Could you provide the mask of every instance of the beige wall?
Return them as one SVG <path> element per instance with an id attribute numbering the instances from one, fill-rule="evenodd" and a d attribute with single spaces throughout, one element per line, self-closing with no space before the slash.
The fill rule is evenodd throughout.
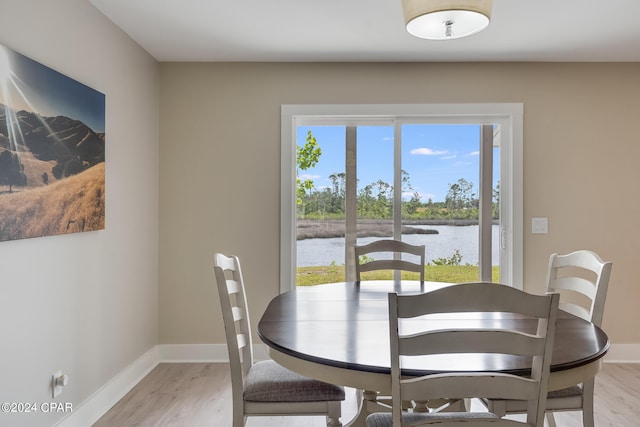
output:
<path id="1" fill-rule="evenodd" d="M 614 262 L 604 326 L 614 343 L 640 343 L 640 312 L 636 307 L 640 297 L 637 260 L 640 248 L 635 221 L 640 216 L 639 179 L 640 64 L 556 64 L 552 63 L 438 64 L 315 64 L 311 63 L 179 64 L 165 63 L 160 65 L 161 135 L 160 164 L 159 343 L 225 343 L 211 265 L 213 252 L 220 251 L 239 255 L 242 261 L 254 326 L 279 285 L 280 104 L 445 103 L 519 102 L 524 104 L 524 286 L 531 291 L 542 291 L 549 253 L 589 248 Z M 531 217 L 549 217 L 549 235 L 530 234 Z"/>
<path id="2" fill-rule="evenodd" d="M 90 397 L 157 343 L 158 201 L 158 63 L 85 0 L 24 0 L 1 2 L 0 43 L 101 92 L 106 95 L 106 226 L 105 230 L 0 243 L 0 296 L 2 303 L 0 314 L 0 402 L 71 402 L 75 411 Z M 47 413 L 39 410 L 34 413 L 0 414 L 0 425 L 16 427 L 51 426 L 69 413 Z M 70 381 L 60 396 L 53 400 L 51 394 L 51 374 L 60 369 L 69 375 Z"/>

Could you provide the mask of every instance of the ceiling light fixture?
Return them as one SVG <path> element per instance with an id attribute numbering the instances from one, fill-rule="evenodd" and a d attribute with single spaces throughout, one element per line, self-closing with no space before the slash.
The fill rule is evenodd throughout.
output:
<path id="1" fill-rule="evenodd" d="M 461 38 L 475 34 L 486 28 L 490 21 L 493 0 L 402 0 L 407 32 L 416 37 L 434 40 L 447 40 Z"/>

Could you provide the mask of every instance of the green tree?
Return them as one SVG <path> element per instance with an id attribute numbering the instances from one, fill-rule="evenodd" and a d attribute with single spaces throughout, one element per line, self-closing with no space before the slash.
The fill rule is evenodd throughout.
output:
<path id="1" fill-rule="evenodd" d="M 500 182 L 498 181 L 495 188 L 493 190 L 493 199 L 492 214 L 492 218 L 494 219 L 498 219 L 499 217 L 500 195 Z"/>
<path id="2" fill-rule="evenodd" d="M 468 181 L 462 177 L 455 184 L 449 184 L 449 190 L 445 200 L 446 205 L 451 210 L 467 208 L 473 206 L 475 195 L 473 192 L 473 183 Z"/>
<path id="3" fill-rule="evenodd" d="M 342 173 L 334 173 L 328 176 L 332 182 L 331 193 L 330 211 L 333 213 L 344 213 L 345 209 L 346 179 L 346 175 L 343 171 Z"/>
<path id="4" fill-rule="evenodd" d="M 322 153 L 321 149 L 311 131 L 308 131 L 305 144 L 302 146 L 297 146 L 296 160 L 297 164 L 296 177 L 296 190 L 297 204 L 301 206 L 307 193 L 310 195 L 314 187 L 314 183 L 310 178 L 303 181 L 300 177 L 300 171 L 307 170 L 315 166 L 318 162 Z"/>
<path id="5" fill-rule="evenodd" d="M 412 215 L 416 214 L 417 210 L 421 205 L 421 198 L 420 194 L 416 191 L 412 195 L 411 199 L 403 204 L 403 207 L 407 215 Z"/>
<path id="6" fill-rule="evenodd" d="M 13 186 L 25 186 L 27 183 L 27 179 L 24 173 L 24 168 L 19 159 L 18 155 L 6 150 L 0 153 L 0 183 L 9 186 L 9 192 L 12 192 Z"/>
<path id="7" fill-rule="evenodd" d="M 357 213 L 359 217 L 370 217 L 371 213 L 374 209 L 373 206 L 375 202 L 375 199 L 373 195 L 373 185 L 369 184 L 364 187 L 358 192 L 357 201 Z"/>
<path id="8" fill-rule="evenodd" d="M 402 203 L 403 217 L 416 214 L 418 207 L 422 206 L 421 200 L 421 196 L 419 192 L 415 191 L 410 181 L 410 176 L 408 172 L 403 169 L 401 170 L 402 190 L 402 195 L 406 194 L 411 192 L 411 196 L 410 200 Z"/>
<path id="9" fill-rule="evenodd" d="M 414 189 L 410 181 L 410 176 L 408 172 L 403 169 L 401 169 L 401 173 L 402 191 L 403 194 L 407 192 L 415 190 Z"/>

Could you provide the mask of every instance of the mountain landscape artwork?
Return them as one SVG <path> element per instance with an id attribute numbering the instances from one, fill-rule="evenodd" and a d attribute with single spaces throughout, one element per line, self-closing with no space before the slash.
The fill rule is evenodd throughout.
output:
<path id="1" fill-rule="evenodd" d="M 105 95 L 0 44 L 0 241 L 4 241 L 99 230 L 105 229 Z"/>

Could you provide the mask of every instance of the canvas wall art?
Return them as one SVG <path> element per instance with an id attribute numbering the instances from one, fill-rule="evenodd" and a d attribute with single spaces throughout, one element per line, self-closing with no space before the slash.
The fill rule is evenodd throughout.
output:
<path id="1" fill-rule="evenodd" d="M 105 95 L 0 44 L 0 241 L 5 241 L 105 229 Z"/>

